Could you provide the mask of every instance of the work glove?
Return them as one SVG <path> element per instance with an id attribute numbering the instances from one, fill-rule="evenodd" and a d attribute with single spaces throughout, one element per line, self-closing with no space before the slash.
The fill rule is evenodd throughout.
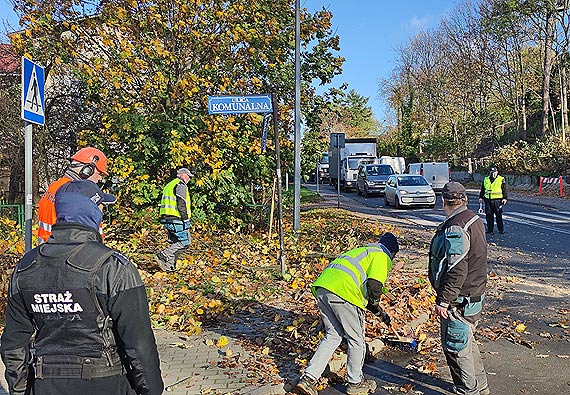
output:
<path id="1" fill-rule="evenodd" d="M 183 226 L 184 226 L 184 230 L 186 230 L 190 229 L 191 225 L 191 223 L 189 219 L 187 220 L 185 220 Z"/>
<path id="2" fill-rule="evenodd" d="M 376 316 L 381 319 L 382 322 L 388 326 L 392 325 L 391 324 L 391 319 L 389 315 L 384 311 L 381 309 L 376 313 L 375 314 Z"/>

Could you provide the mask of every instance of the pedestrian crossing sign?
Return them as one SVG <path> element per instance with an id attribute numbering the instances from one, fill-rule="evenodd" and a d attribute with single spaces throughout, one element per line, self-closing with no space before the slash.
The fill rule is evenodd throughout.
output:
<path id="1" fill-rule="evenodd" d="M 41 125 L 44 125 L 45 116 L 44 113 L 44 68 L 35 63 L 26 57 L 22 57 L 22 119 L 29 122 Z"/>

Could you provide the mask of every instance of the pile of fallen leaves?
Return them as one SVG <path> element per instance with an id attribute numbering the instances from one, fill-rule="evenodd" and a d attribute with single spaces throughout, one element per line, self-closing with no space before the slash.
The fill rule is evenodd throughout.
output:
<path id="1" fill-rule="evenodd" d="M 223 328 L 228 336 L 238 339 L 250 355 L 246 357 L 229 352 L 220 363 L 229 366 L 240 364 L 257 374 L 251 376 L 252 384 L 264 384 L 283 379 L 282 372 L 298 372 L 305 367 L 324 334 L 320 317 L 309 287 L 326 266 L 340 254 L 358 246 L 377 242 L 382 234 L 390 230 L 400 240 L 400 252 L 397 258 L 406 261 L 405 268 L 399 272 L 391 272 L 385 285 L 388 290 L 380 303 L 390 315 L 399 335 L 417 338 L 425 353 L 433 346 L 435 335 L 425 335 L 436 331 L 431 314 L 434 296 L 425 278 L 426 241 L 423 234 L 401 229 L 343 210 L 328 208 L 301 212 L 302 229 L 295 234 L 292 229 L 292 219 L 286 216 L 284 223 L 284 251 L 285 273 L 281 269 L 279 237 L 277 233 L 246 233 L 238 231 L 201 228 L 192 230 L 192 243 L 183 259 L 178 262 L 178 269 L 174 274 L 160 271 L 152 256 L 167 246 L 166 231 L 147 212 L 129 216 L 131 222 L 117 222 L 105 228 L 106 244 L 127 255 L 138 268 L 147 286 L 151 319 L 154 326 L 182 332 L 189 335 L 199 334 L 203 328 Z M 387 327 L 367 313 L 367 338 L 372 339 L 392 334 Z M 409 326 L 409 322 L 428 316 L 419 325 Z"/>
<path id="2" fill-rule="evenodd" d="M 311 284 L 327 265 L 340 254 L 358 246 L 376 242 L 387 231 L 394 232 L 400 241 L 401 250 L 397 259 L 404 259 L 410 268 L 390 273 L 386 286 L 389 292 L 383 296 L 382 305 L 390 315 L 400 335 L 418 338 L 426 352 L 434 345 L 434 336 L 426 336 L 426 332 L 436 332 L 432 319 L 425 319 L 413 328 L 407 325 L 420 317 L 431 317 L 434 295 L 424 276 L 425 263 L 417 262 L 419 249 L 425 248 L 425 239 L 374 220 L 364 219 L 346 211 L 334 209 L 304 211 L 301 218 L 302 230 L 294 235 L 288 217 L 285 222 L 285 252 L 286 272 L 281 274 L 278 235 L 213 231 L 192 232 L 192 244 L 183 260 L 179 261 L 179 271 L 169 274 L 159 271 L 150 254 L 131 254 L 131 258 L 139 267 L 148 288 L 150 315 L 155 326 L 197 335 L 203 327 L 219 327 L 222 322 L 228 336 L 237 337 L 252 356 L 244 361 L 240 355 L 230 355 L 221 363 L 230 366 L 239 363 L 258 373 L 252 379 L 252 385 L 275 381 L 276 372 L 298 371 L 305 366 L 324 334 L 316 304 L 310 290 Z M 391 334 L 388 328 L 368 315 L 367 337 L 373 339 Z M 139 244 L 158 250 L 163 246 L 150 247 L 157 238 L 150 235 L 147 241 L 139 240 Z"/>

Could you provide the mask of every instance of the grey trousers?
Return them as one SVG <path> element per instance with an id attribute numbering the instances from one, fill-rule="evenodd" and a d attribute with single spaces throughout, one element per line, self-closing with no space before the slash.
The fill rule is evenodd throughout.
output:
<path id="1" fill-rule="evenodd" d="M 455 393 L 463 395 L 479 395 L 481 390 L 487 388 L 487 378 L 481 358 L 479 348 L 474 338 L 474 332 L 478 323 L 477 317 L 469 317 L 469 321 L 462 316 L 458 310 L 448 310 L 449 315 L 448 319 L 441 318 L 441 335 L 442 345 L 455 387 Z M 459 320 L 468 326 L 468 333 L 467 344 L 464 349 L 457 351 L 450 350 L 446 346 L 446 338 L 448 335 L 448 326 L 452 320 Z M 474 322 L 469 322 L 472 318 Z"/>
<path id="2" fill-rule="evenodd" d="M 342 338 L 346 338 L 348 347 L 347 374 L 347 382 L 352 383 L 359 383 L 363 377 L 362 370 L 364 363 L 366 349 L 364 336 L 365 330 L 364 311 L 325 289 L 319 287 L 316 292 L 317 303 L 325 326 L 326 334 L 308 365 L 304 373 L 314 380 L 320 378 L 335 351 L 341 342 Z"/>

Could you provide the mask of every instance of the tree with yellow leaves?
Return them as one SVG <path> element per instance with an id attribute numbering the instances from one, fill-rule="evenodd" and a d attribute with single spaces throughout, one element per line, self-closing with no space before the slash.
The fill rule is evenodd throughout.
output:
<path id="1" fill-rule="evenodd" d="M 71 73 L 86 86 L 88 100 L 100 109 L 102 126 L 99 130 L 80 133 L 77 144 L 96 145 L 110 154 L 110 172 L 119 179 L 122 202 L 138 207 L 156 203 L 163 183 L 171 176 L 171 171 L 183 165 L 197 171 L 195 183 L 190 186 L 193 197 L 193 212 L 197 217 L 226 222 L 239 217 L 243 205 L 251 202 L 252 183 L 266 188 L 272 184 L 274 163 L 271 151 L 261 154 L 261 119 L 259 115 L 213 116 L 207 115 L 207 95 L 275 93 L 280 100 L 285 167 L 292 145 L 287 136 L 291 131 L 290 111 L 293 102 L 294 0 L 182 0 L 71 2 L 64 0 L 15 0 L 15 10 L 21 14 L 22 32 L 12 35 L 12 43 L 17 51 L 45 64 L 48 73 Z M 303 10 L 301 17 L 302 63 L 302 90 L 304 97 L 313 93 L 307 87 L 315 79 L 327 84 L 339 72 L 344 59 L 333 54 L 338 48 L 339 39 L 331 30 L 331 13 L 324 9 L 313 14 Z"/>

